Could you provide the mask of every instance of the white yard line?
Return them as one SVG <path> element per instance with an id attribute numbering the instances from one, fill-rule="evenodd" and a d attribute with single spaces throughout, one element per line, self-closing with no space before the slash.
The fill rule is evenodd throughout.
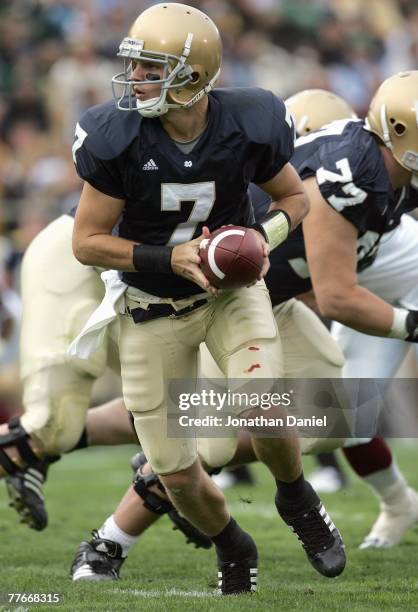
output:
<path id="1" fill-rule="evenodd" d="M 158 598 L 166 596 L 170 597 L 172 596 L 197 598 L 218 597 L 217 591 L 185 591 L 172 588 L 173 589 L 159 590 L 154 590 L 130 589 L 115 589 L 110 592 L 117 594 L 128 594 L 146 598 Z"/>

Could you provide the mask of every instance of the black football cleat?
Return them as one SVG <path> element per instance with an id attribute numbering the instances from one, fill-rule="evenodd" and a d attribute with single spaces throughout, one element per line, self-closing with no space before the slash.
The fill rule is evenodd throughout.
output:
<path id="1" fill-rule="evenodd" d="M 255 592 L 257 585 L 257 559 L 238 562 L 218 562 L 218 585 L 219 593 L 223 595 L 236 595 Z"/>
<path id="2" fill-rule="evenodd" d="M 134 488 L 137 493 L 143 500 L 146 507 L 150 510 L 160 514 L 167 514 L 173 524 L 173 529 L 181 531 L 186 538 L 186 542 L 194 544 L 196 548 L 210 549 L 212 545 L 211 539 L 205 534 L 194 526 L 185 518 L 181 515 L 170 501 L 161 499 L 156 493 L 149 491 L 149 487 L 156 486 L 165 493 L 164 488 L 157 475 L 153 474 L 144 475 L 142 472 L 142 466 L 146 464 L 147 460 L 144 453 L 138 453 L 131 458 L 131 466 L 134 472 Z"/>
<path id="3" fill-rule="evenodd" d="M 99 538 L 97 530 L 92 531 L 93 538 L 89 542 L 85 541 L 81 542 L 71 567 L 70 575 L 73 581 L 99 581 L 118 580 L 120 568 L 125 558 L 122 557 L 122 548 L 119 543 L 107 539 Z"/>
<path id="4" fill-rule="evenodd" d="M 43 485 L 46 479 L 48 469 L 50 461 L 43 459 L 31 466 L 17 471 L 12 475 L 8 475 L 5 479 L 7 492 L 10 499 L 9 506 L 14 508 L 21 517 L 21 523 L 27 524 L 31 528 L 38 531 L 45 529 L 48 523 L 48 515 L 46 510 L 43 489 Z"/>
<path id="5" fill-rule="evenodd" d="M 222 595 L 236 595 L 255 592 L 257 585 L 257 569 L 258 553 L 256 544 L 249 534 L 246 534 L 247 540 L 244 553 L 243 551 L 240 557 L 235 556 L 237 553 L 231 558 L 217 550 L 218 572 L 218 592 Z"/>
<path id="6" fill-rule="evenodd" d="M 281 509 L 276 496 L 276 506 L 281 517 L 291 528 L 301 542 L 311 564 L 320 574 L 331 578 L 340 575 L 344 569 L 346 563 L 345 548 L 339 532 L 333 523 L 316 493 L 312 490 L 314 494 L 313 503 L 295 513 L 290 508 Z"/>

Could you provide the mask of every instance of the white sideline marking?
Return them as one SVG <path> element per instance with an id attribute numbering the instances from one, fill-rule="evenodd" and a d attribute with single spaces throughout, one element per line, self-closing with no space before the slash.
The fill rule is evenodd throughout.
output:
<path id="1" fill-rule="evenodd" d="M 136 589 L 115 589 L 111 592 L 119 594 L 129 594 L 145 598 L 159 598 L 162 596 L 168 596 L 191 597 L 195 598 L 212 597 L 217 597 L 220 595 L 215 591 L 184 591 L 173 588 L 172 589 L 162 590 L 149 590 L 151 591 Z"/>

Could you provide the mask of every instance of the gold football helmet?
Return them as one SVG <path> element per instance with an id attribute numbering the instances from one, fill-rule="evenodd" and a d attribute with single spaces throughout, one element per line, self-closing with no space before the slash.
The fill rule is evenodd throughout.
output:
<path id="1" fill-rule="evenodd" d="M 124 38 L 120 46 L 118 55 L 124 59 L 124 71 L 112 77 L 112 89 L 119 110 L 137 110 L 142 116 L 151 117 L 163 115 L 170 108 L 190 107 L 212 89 L 220 73 L 222 57 L 222 43 L 217 27 L 207 15 L 193 7 L 177 3 L 159 3 L 141 13 L 131 27 L 128 37 Z M 137 100 L 133 94 L 132 88 L 133 84 L 149 84 L 151 81 L 132 81 L 132 61 L 145 61 L 160 65 L 163 69 L 162 78 L 151 80 L 155 84 L 161 83 L 161 91 L 159 97 L 144 101 Z M 118 86 L 123 88 L 118 95 Z"/>
<path id="2" fill-rule="evenodd" d="M 418 171 L 418 70 L 399 73 L 389 78 L 382 83 L 371 102 L 367 118 L 367 125 L 370 130 L 377 135 L 392 152 L 397 162 L 406 169 L 416 175 Z"/>
<path id="3" fill-rule="evenodd" d="M 341 119 L 357 119 L 357 115 L 347 102 L 332 92 L 321 89 L 308 89 L 300 92 L 292 96 L 285 101 L 286 107 L 288 108 L 294 119 L 296 131 L 299 136 L 305 135 L 320 128 L 324 125 L 333 121 Z"/>

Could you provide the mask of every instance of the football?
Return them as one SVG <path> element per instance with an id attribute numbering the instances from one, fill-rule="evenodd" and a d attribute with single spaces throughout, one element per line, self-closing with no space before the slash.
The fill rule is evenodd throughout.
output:
<path id="1" fill-rule="evenodd" d="M 203 239 L 200 245 L 199 255 L 201 259 L 201 268 L 206 277 L 214 287 L 221 289 L 235 289 L 250 285 L 256 281 L 262 269 L 264 259 L 262 245 L 253 231 L 245 227 L 231 225 L 219 229 L 210 234 L 208 238 Z"/>

